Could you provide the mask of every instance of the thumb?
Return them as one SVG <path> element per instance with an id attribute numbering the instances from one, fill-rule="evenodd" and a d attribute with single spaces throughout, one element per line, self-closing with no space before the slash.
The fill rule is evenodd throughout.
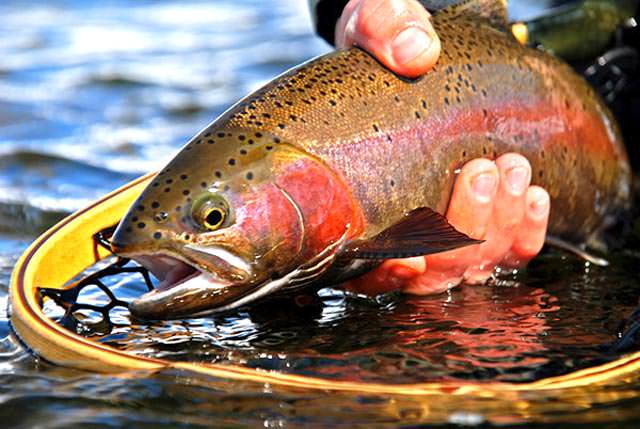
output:
<path id="1" fill-rule="evenodd" d="M 359 46 L 371 53 L 382 63 L 394 72 L 407 77 L 417 77 L 429 71 L 436 63 L 440 50 L 440 42 L 429 20 L 431 14 L 416 0 L 350 0 L 336 26 L 336 47 Z"/>

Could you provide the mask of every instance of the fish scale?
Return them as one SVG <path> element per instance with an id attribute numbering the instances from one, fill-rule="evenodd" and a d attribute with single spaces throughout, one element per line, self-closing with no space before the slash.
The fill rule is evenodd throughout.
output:
<path id="1" fill-rule="evenodd" d="M 113 243 L 117 253 L 132 257 L 159 254 L 169 256 L 216 277 L 216 286 L 188 286 L 142 296 L 131 308 L 143 317 L 178 317 L 232 308 L 285 287 L 288 281 L 299 286 L 296 272 L 312 272 L 309 283 L 340 281 L 372 267 L 376 259 L 435 253 L 475 242 L 452 229 L 439 214 L 446 210 L 457 171 L 469 160 L 481 157 L 493 159 L 506 152 L 518 152 L 528 158 L 532 167 L 532 183 L 546 188 L 551 198 L 549 233 L 578 244 L 594 239 L 628 206 L 631 176 L 627 158 L 615 120 L 593 90 L 564 63 L 543 52 L 523 47 L 495 23 L 504 13 L 488 10 L 490 21 L 476 14 L 484 9 L 451 8 L 435 12 L 432 23 L 441 40 L 441 56 L 434 70 L 414 80 L 397 77 L 360 48 L 337 51 L 296 67 L 239 102 L 192 139 L 146 189 L 116 230 Z M 209 231 L 195 220 L 194 208 L 202 198 L 223 198 L 229 205 L 224 226 Z M 211 298 L 211 290 L 224 291 L 224 298 Z"/>

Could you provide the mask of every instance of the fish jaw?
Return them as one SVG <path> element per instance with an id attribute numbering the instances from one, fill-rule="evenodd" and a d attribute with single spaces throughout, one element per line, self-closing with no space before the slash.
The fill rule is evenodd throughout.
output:
<path id="1" fill-rule="evenodd" d="M 256 288 L 254 282 L 234 282 L 220 277 L 213 273 L 202 270 L 192 264 L 171 256 L 163 255 L 139 255 L 131 258 L 151 272 L 159 281 L 155 289 L 144 294 L 130 303 L 129 309 L 134 317 L 147 320 L 174 319 L 188 317 L 194 317 L 235 308 L 244 302 L 243 298 Z"/>

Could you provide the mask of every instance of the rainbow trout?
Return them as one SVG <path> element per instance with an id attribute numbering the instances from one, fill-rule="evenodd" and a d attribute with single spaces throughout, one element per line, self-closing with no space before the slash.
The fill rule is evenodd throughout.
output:
<path id="1" fill-rule="evenodd" d="M 335 283 L 369 270 L 383 259 L 423 255 L 479 243 L 452 228 L 440 214 L 446 210 L 457 168 L 477 157 L 493 158 L 509 151 L 520 152 L 531 161 L 534 183 L 548 189 L 552 202 L 549 229 L 551 234 L 574 243 L 584 243 L 599 233 L 627 204 L 630 192 L 630 169 L 621 139 L 613 118 L 591 88 L 565 64 L 543 52 L 520 46 L 506 30 L 505 13 L 498 2 L 476 1 L 437 11 L 432 22 L 442 41 L 442 53 L 436 68 L 421 79 L 407 80 L 394 75 L 364 51 L 355 48 L 331 53 L 291 70 L 244 99 L 189 141 L 169 164 L 161 170 L 122 219 L 112 239 L 112 250 L 147 267 L 160 281 L 156 289 L 137 298 L 129 308 L 138 318 L 161 319 L 197 316 L 232 309 L 278 291 L 312 285 Z"/>

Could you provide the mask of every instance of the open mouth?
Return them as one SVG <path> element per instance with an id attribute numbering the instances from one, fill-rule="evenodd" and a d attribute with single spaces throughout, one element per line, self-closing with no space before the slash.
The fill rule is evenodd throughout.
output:
<path id="1" fill-rule="evenodd" d="M 246 282 L 237 283 L 221 278 L 214 273 L 203 271 L 188 263 L 171 256 L 154 254 L 155 255 L 136 255 L 131 258 L 150 271 L 159 282 L 155 289 L 140 296 L 129 304 L 129 311 L 136 317 L 141 319 L 152 320 L 198 317 L 233 309 L 245 303 L 247 299 L 256 289 L 256 285 Z"/>
<path id="2" fill-rule="evenodd" d="M 135 258 L 137 262 L 153 274 L 160 282 L 156 285 L 156 291 L 162 291 L 167 290 L 203 273 L 193 266 L 170 256 L 140 256 Z"/>

